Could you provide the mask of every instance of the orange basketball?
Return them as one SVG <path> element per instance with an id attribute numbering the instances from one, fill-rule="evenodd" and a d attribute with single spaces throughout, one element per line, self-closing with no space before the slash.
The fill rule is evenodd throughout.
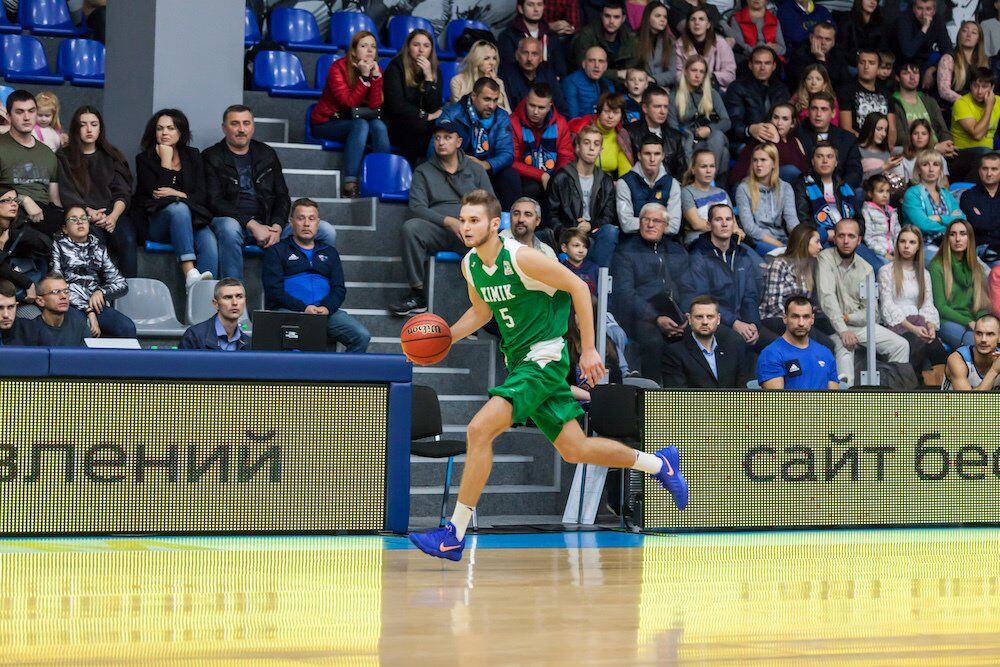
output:
<path id="1" fill-rule="evenodd" d="M 403 351 L 406 357 L 416 365 L 432 365 L 442 360 L 449 352 L 451 345 L 451 333 L 448 324 L 439 316 L 429 313 L 423 313 L 415 316 L 408 320 L 401 331 L 400 338 Z"/>

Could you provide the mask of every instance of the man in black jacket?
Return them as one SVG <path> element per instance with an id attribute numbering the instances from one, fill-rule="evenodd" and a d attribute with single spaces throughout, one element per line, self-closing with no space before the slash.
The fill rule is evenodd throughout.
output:
<path id="1" fill-rule="evenodd" d="M 670 101 L 668 92 L 659 86 L 650 86 L 643 94 L 641 104 L 643 116 L 625 126 L 631 140 L 633 155 L 638 156 L 643 143 L 649 134 L 660 138 L 664 148 L 664 165 L 669 173 L 678 177 L 686 171 L 687 165 L 681 145 L 681 134 L 667 125 Z"/>
<path id="2" fill-rule="evenodd" d="M 240 319 L 244 316 L 246 301 L 246 291 L 242 281 L 232 278 L 224 278 L 216 283 L 213 295 L 213 305 L 218 313 L 209 319 L 191 326 L 186 330 L 181 339 L 179 349 L 186 350 L 207 350 L 228 352 L 248 350 L 250 343 L 250 336 L 240 327 Z"/>
<path id="3" fill-rule="evenodd" d="M 591 243 L 589 259 L 602 267 L 608 266 L 617 244 L 618 232 L 615 205 L 615 193 L 613 179 L 596 166 L 602 148 L 603 136 L 592 124 L 581 129 L 574 140 L 576 160 L 559 169 L 552 178 L 547 191 L 552 230 L 555 238 L 560 238 L 565 229 L 576 228 L 590 235 Z"/>
<path id="4" fill-rule="evenodd" d="M 893 32 L 895 36 L 894 45 L 896 54 L 901 58 L 914 60 L 919 63 L 922 73 L 922 89 L 932 90 L 935 79 L 937 58 L 953 49 L 953 45 L 947 27 L 947 17 L 937 15 L 937 0 L 913 0 L 910 11 L 901 14 Z M 932 59 L 932 53 L 937 56 Z"/>
<path id="5" fill-rule="evenodd" d="M 749 73 L 736 81 L 727 89 L 725 97 L 726 106 L 732 125 L 730 132 L 732 140 L 738 144 L 747 143 L 751 137 L 761 143 L 765 142 L 776 143 L 780 138 L 776 129 L 769 121 L 769 110 L 776 104 L 789 101 L 791 97 L 789 90 L 775 74 L 777 63 L 777 56 L 771 48 L 765 45 L 758 45 L 751 51 L 749 63 Z"/>
<path id="6" fill-rule="evenodd" d="M 252 111 L 244 105 L 231 105 L 224 113 L 222 127 L 224 139 L 203 152 L 208 205 L 213 217 L 211 227 L 218 241 L 219 251 L 219 278 L 232 277 L 243 280 L 243 249 L 246 244 L 254 244 L 266 249 L 292 233 L 287 227 L 290 201 L 280 162 L 275 151 L 264 143 L 253 140 L 254 122 Z M 335 230 L 327 223 L 320 223 L 319 239 L 333 247 L 335 240 Z"/>
<path id="7" fill-rule="evenodd" d="M 666 209 L 660 204 L 653 203 L 645 205 L 640 212 L 639 233 L 624 238 L 616 250 L 611 267 L 614 284 L 611 306 L 615 318 L 625 330 L 631 340 L 639 344 L 641 376 L 661 382 L 663 350 L 666 344 L 677 342 L 685 332 L 687 327 L 681 305 L 686 299 L 679 289 L 681 279 L 688 270 L 688 255 L 682 246 L 665 238 L 667 223 Z"/>
<path id="8" fill-rule="evenodd" d="M 745 388 L 752 372 L 746 346 L 742 338 L 719 328 L 721 320 L 718 301 L 708 295 L 700 295 L 692 301 L 688 318 L 690 333 L 683 336 L 680 342 L 665 347 L 663 355 L 663 386 L 670 388 L 728 389 Z"/>
<path id="9" fill-rule="evenodd" d="M 290 224 L 292 235 L 272 246 L 266 251 L 263 264 L 262 278 L 266 308 L 325 315 L 328 319 L 328 339 L 344 344 L 348 353 L 366 353 L 371 336 L 367 329 L 342 308 L 346 295 L 345 279 L 340 256 L 334 248 L 316 240 L 319 219 L 318 206 L 313 200 L 303 198 L 294 201 Z"/>
<path id="10" fill-rule="evenodd" d="M 543 61 L 543 44 L 541 40 L 531 37 L 524 37 L 518 44 L 513 57 L 509 60 L 501 59 L 500 76 L 505 83 L 507 96 L 512 109 L 515 109 L 528 94 L 536 83 L 547 83 L 552 91 L 553 103 L 559 113 L 568 118 L 568 110 L 558 75 L 551 63 Z"/>
<path id="11" fill-rule="evenodd" d="M 811 155 L 814 145 L 820 141 L 828 141 L 836 150 L 838 161 L 835 175 L 848 184 L 855 190 L 861 186 L 863 172 L 860 153 L 857 143 L 857 137 L 852 133 L 832 125 L 835 103 L 835 98 L 829 92 L 821 91 L 812 95 L 810 99 L 808 117 L 795 129 L 796 135 L 801 142 L 806 155 Z"/>
<path id="12" fill-rule="evenodd" d="M 850 75 L 847 57 L 842 47 L 836 43 L 836 25 L 824 22 L 814 25 L 807 41 L 801 44 L 789 54 L 788 61 L 789 65 L 786 79 L 792 87 L 798 87 L 803 73 L 806 67 L 813 64 L 823 65 L 827 70 L 835 90 L 850 80 Z"/>
<path id="13" fill-rule="evenodd" d="M 515 7 L 517 15 L 497 37 L 500 63 L 508 63 L 513 61 L 520 43 L 526 38 L 536 38 L 539 43 L 541 59 L 550 65 L 558 76 L 563 77 L 566 73 L 566 58 L 557 35 L 551 33 L 548 25 L 544 20 L 545 0 L 516 0 Z M 512 109 L 517 103 L 511 102 Z"/>

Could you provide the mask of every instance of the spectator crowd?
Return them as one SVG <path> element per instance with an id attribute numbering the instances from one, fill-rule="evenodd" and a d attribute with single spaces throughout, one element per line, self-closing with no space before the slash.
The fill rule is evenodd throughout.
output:
<path id="1" fill-rule="evenodd" d="M 597 292 L 597 270 L 608 267 L 614 283 L 607 329 L 619 371 L 671 387 L 741 387 L 754 380 L 766 389 L 826 389 L 854 385 L 865 347 L 873 345 L 887 374 L 908 384 L 979 390 L 1000 383 L 996 346 L 1000 325 L 1000 153 L 995 151 L 1000 112 L 994 93 L 1000 67 L 1000 27 L 963 21 L 953 44 L 936 0 L 915 0 L 891 18 L 877 0 L 858 0 L 840 17 L 812 0 L 783 0 L 773 12 L 764 0 L 750 0 L 725 16 L 702 0 L 605 2 L 595 6 L 549 0 L 517 0 L 515 21 L 471 45 L 451 80 L 443 79 L 434 34 L 414 29 L 382 72 L 376 34 L 356 31 L 344 56 L 334 61 L 308 122 L 313 136 L 343 143 L 342 197 L 357 198 L 364 154 L 397 151 L 414 167 L 401 255 L 411 293 L 387 306 L 398 317 L 427 311 L 426 263 L 438 251 L 466 251 L 457 234 L 461 196 L 476 188 L 492 192 L 512 217 L 510 235 L 561 260 Z M 146 239 L 172 245 L 186 287 L 215 278 L 217 316 L 185 334 L 182 346 L 240 350 L 247 345 L 237 324 L 245 306 L 243 246 L 256 245 L 264 251 L 262 280 L 266 307 L 327 315 L 329 338 L 355 353 L 367 350 L 369 331 L 342 309 L 346 290 L 334 229 L 311 199 L 291 202 L 276 151 L 254 138 L 254 113 L 241 104 L 225 110 L 221 141 L 199 153 L 182 110 L 164 108 L 149 118 L 134 165 L 107 141 L 99 109 L 80 106 L 63 132 L 56 96 L 16 91 L 6 100 L 8 130 L 0 140 L 0 322 L 6 344 L 80 344 L 84 336 L 135 337 L 135 324 L 113 307 L 137 272 L 137 246 Z M 6 299 L 38 307 L 37 319 L 7 326 Z M 880 300 L 872 323 L 859 285 L 875 277 Z"/>

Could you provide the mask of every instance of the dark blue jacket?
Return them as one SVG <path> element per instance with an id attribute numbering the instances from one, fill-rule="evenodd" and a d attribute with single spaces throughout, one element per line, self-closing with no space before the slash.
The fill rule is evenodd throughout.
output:
<path id="1" fill-rule="evenodd" d="M 613 83 L 609 80 L 604 78 L 594 81 L 588 78 L 583 70 L 578 70 L 562 79 L 562 91 L 565 99 L 568 112 L 566 116 L 570 119 L 596 113 L 596 104 L 601 94 L 605 92 L 613 92 L 614 88 Z"/>
<path id="2" fill-rule="evenodd" d="M 560 81 L 553 67 L 547 62 L 540 63 L 534 81 L 529 81 L 518 66 L 516 61 L 504 61 L 500 68 L 500 76 L 504 82 L 507 95 L 511 108 L 515 109 L 528 94 L 532 86 L 537 83 L 545 83 L 551 88 L 553 95 L 553 103 L 558 112 L 568 119 L 572 117 L 568 113 L 568 107 L 564 98 Z"/>
<path id="3" fill-rule="evenodd" d="M 346 296 L 345 278 L 339 254 L 334 248 L 318 242 L 313 246 L 311 262 L 303 250 L 289 237 L 268 248 L 263 259 L 262 280 L 265 295 L 265 306 L 269 309 L 285 309 L 302 313 L 308 305 L 323 306 L 332 314 L 340 308 Z"/>
<path id="4" fill-rule="evenodd" d="M 782 34 L 791 51 L 791 47 L 807 41 L 812 28 L 818 23 L 833 23 L 833 18 L 830 10 L 816 2 L 812 13 L 808 13 L 793 0 L 786 0 L 778 6 L 776 14 L 780 24 Z"/>
<path id="5" fill-rule="evenodd" d="M 962 193 L 959 201 L 961 209 L 972 226 L 975 233 L 975 238 L 978 245 L 987 244 L 1000 250 L 1000 188 L 992 198 L 981 184 L 978 184 Z"/>
<path id="6" fill-rule="evenodd" d="M 514 145 L 509 114 L 501 108 L 497 107 L 493 116 L 493 122 L 486 134 L 489 145 L 489 153 L 485 160 L 489 163 L 493 174 L 513 165 L 514 155 Z M 456 123 L 463 141 L 462 148 L 467 155 L 475 155 L 474 140 L 479 119 L 469 112 L 470 95 L 465 95 L 458 102 L 446 105 L 438 122 L 450 120 Z"/>
<path id="7" fill-rule="evenodd" d="M 215 326 L 217 315 L 214 315 L 206 321 L 191 326 L 186 330 L 181 339 L 179 349 L 196 350 L 221 350 L 219 344 Z M 239 351 L 247 350 L 250 343 L 250 337 L 240 328 L 240 338 L 237 345 Z"/>
<path id="8" fill-rule="evenodd" d="M 745 247 L 730 240 L 730 248 L 723 253 L 711 243 L 710 232 L 705 232 L 690 247 L 690 269 L 685 275 L 685 293 L 692 298 L 702 295 L 709 295 L 718 300 L 722 325 L 731 326 L 736 320 L 755 324 L 759 322 L 759 288 L 756 277 L 757 273 L 752 260 Z M 688 311 L 690 300 L 684 303 L 684 310 Z"/>
<path id="9" fill-rule="evenodd" d="M 611 265 L 611 272 L 614 282 L 611 308 L 616 319 L 628 333 L 634 337 L 637 331 L 635 325 L 637 321 L 651 322 L 664 313 L 651 302 L 655 299 L 669 298 L 674 300 L 678 308 L 683 309 L 689 300 L 683 292 L 681 279 L 688 271 L 688 254 L 681 245 L 664 237 L 659 243 L 649 243 L 638 233 L 621 238 L 615 251 Z"/>

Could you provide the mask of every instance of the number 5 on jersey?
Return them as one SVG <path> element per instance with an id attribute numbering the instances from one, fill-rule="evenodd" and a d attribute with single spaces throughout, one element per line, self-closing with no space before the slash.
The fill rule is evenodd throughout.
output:
<path id="1" fill-rule="evenodd" d="M 504 321 L 507 327 L 507 328 L 511 329 L 515 328 L 515 323 L 514 319 L 510 316 L 509 312 L 509 308 L 501 308 L 499 311 L 500 316 Z"/>

